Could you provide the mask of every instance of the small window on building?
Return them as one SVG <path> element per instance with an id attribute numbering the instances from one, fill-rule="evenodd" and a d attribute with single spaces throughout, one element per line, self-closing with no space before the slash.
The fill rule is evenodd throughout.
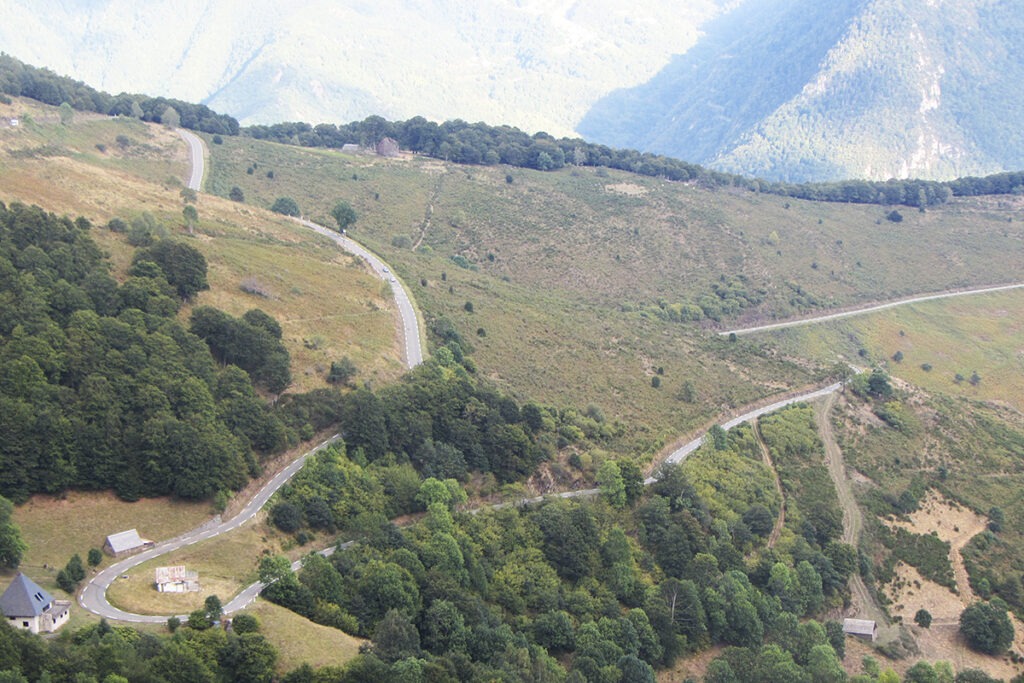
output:
<path id="1" fill-rule="evenodd" d="M 24 621 L 23 620 L 22 625 L 24 628 L 28 628 L 29 627 L 29 623 L 28 621 Z"/>

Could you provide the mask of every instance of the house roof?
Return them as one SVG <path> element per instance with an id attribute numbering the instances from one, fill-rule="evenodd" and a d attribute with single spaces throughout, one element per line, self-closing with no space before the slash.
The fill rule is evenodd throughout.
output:
<path id="1" fill-rule="evenodd" d="M 46 591 L 26 576 L 19 572 L 15 578 L 0 598 L 0 609 L 6 617 L 33 617 L 41 615 L 50 605 L 53 601 L 53 597 Z"/>
<path id="2" fill-rule="evenodd" d="M 877 623 L 873 620 L 852 619 L 846 618 L 843 623 L 843 632 L 858 635 L 869 635 L 873 634 Z"/>
<path id="3" fill-rule="evenodd" d="M 135 528 L 107 536 L 107 543 L 114 553 L 124 552 L 144 545 L 144 541 L 139 535 Z"/>

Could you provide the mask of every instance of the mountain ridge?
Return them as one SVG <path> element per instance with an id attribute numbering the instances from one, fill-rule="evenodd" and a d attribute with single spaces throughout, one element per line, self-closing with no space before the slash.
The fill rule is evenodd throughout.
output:
<path id="1" fill-rule="evenodd" d="M 683 158 L 721 170 L 793 182 L 855 177 L 876 180 L 914 177 L 938 179 L 990 174 L 1024 165 L 1024 147 L 1017 132 L 1022 114 L 1013 102 L 1011 85 L 1024 70 L 1018 47 L 1024 43 L 1024 29 L 1011 8 L 979 0 L 957 3 L 940 0 L 855 0 L 821 5 L 805 0 L 747 5 L 707 25 L 707 34 L 694 50 L 675 58 L 664 71 L 640 88 L 621 90 L 603 98 L 580 122 L 580 133 L 600 141 Z M 714 104 L 725 101 L 731 116 L 716 118 Z M 742 25 L 758 27 L 733 41 L 731 31 Z"/>

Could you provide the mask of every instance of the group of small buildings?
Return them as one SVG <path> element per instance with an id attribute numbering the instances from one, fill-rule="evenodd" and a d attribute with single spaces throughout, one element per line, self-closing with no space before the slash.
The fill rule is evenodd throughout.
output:
<path id="1" fill-rule="evenodd" d="M 360 145 L 352 143 L 344 144 L 341 149 L 342 152 L 348 154 L 357 154 L 374 153 L 380 156 L 391 158 L 400 157 L 400 147 L 397 141 L 390 137 L 384 137 L 377 143 L 371 147 L 364 147 Z"/>
<path id="2" fill-rule="evenodd" d="M 54 599 L 52 595 L 20 571 L 0 597 L 0 610 L 9 625 L 38 634 L 55 632 L 69 620 L 71 601 Z M 155 571 L 155 587 L 158 592 L 179 593 L 200 591 L 199 572 L 182 566 L 158 567 Z M 116 558 L 132 555 L 153 546 L 154 542 L 142 538 L 135 528 L 106 537 L 103 550 Z"/>

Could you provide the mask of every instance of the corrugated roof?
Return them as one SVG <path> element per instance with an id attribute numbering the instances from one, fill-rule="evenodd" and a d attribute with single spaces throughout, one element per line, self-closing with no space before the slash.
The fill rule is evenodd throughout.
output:
<path id="1" fill-rule="evenodd" d="M 107 543 L 111 548 L 114 553 L 118 553 L 130 550 L 144 545 L 144 542 L 139 535 L 135 528 L 107 536 Z"/>
<path id="2" fill-rule="evenodd" d="M 852 619 L 846 618 L 843 623 L 843 629 L 844 633 L 848 633 L 862 635 L 871 635 L 874 631 L 876 627 L 876 622 L 872 620 Z"/>
<path id="3" fill-rule="evenodd" d="M 33 581 L 20 572 L 0 597 L 0 609 L 6 617 L 32 617 L 41 615 L 53 601 L 52 596 Z"/>

